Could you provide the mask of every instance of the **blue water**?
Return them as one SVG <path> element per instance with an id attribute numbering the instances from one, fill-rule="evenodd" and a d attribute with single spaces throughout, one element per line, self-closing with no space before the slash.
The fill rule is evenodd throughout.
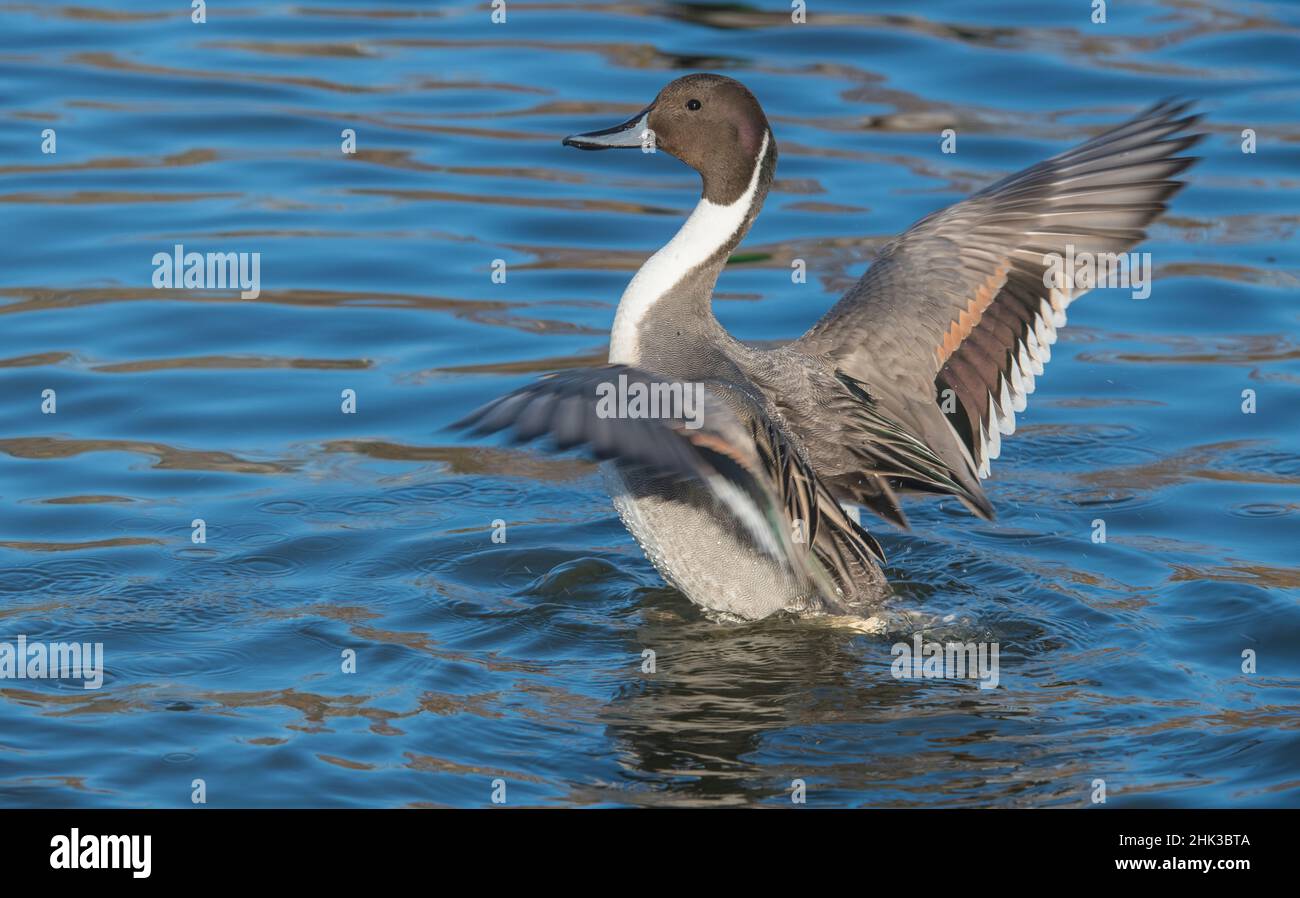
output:
<path id="1" fill-rule="evenodd" d="M 186 2 L 54 1 L 0 5 L 0 640 L 103 642 L 107 672 L 98 691 L 71 680 L 0 680 L 0 805 L 191 806 L 194 779 L 203 779 L 208 806 L 487 806 L 499 778 L 511 805 L 789 804 L 792 779 L 806 780 L 810 806 L 1091 806 L 1095 779 L 1106 781 L 1107 805 L 1300 805 L 1300 254 L 1296 240 L 1300 155 L 1300 6 L 1220 0 L 1111 3 L 1105 26 L 1081 2 L 812 3 L 808 24 L 790 25 L 787 4 L 509 3 L 506 24 L 493 24 L 485 2 L 208 3 L 207 24 L 192 24 Z M 742 339 L 785 340 L 806 328 L 864 271 L 878 246 L 917 218 L 1171 94 L 1197 99 L 1209 134 L 1185 189 L 1145 243 L 1157 267 L 1150 299 L 1104 290 L 1081 299 L 987 485 L 1000 517 L 985 524 L 950 501 L 910 502 L 911 532 L 871 523 L 890 558 L 892 605 L 926 631 L 999 642 L 1001 686 L 890 677 L 894 640 L 803 621 L 713 622 L 659 580 L 614 515 L 593 467 L 581 459 L 452 435 L 442 428 L 473 407 L 544 372 L 603 360 L 616 299 L 641 261 L 669 237 L 698 196 L 695 175 L 665 154 L 583 154 L 560 146 L 560 136 L 622 121 L 679 73 L 718 70 L 743 80 L 765 104 L 782 150 L 775 188 L 739 259 L 721 276 L 716 314 Z M 261 295 L 152 287 L 154 253 L 186 250 L 261 253 Z M 958 153 L 939 153 L 939 131 L 956 128 Z M 807 260 L 808 284 L 791 284 L 791 259 Z M 1244 128 L 1257 132 L 1258 153 L 1240 152 Z M 341 152 L 342 129 L 356 130 L 357 153 Z M 56 132 L 57 154 L 40 152 L 45 128 Z M 491 542 L 493 520 L 506 522 L 507 542 Z"/>

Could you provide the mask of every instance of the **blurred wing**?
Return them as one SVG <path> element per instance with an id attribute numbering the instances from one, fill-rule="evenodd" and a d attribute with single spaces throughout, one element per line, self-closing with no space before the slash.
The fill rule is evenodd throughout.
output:
<path id="1" fill-rule="evenodd" d="M 1196 160 L 1178 155 L 1204 136 L 1183 134 L 1200 117 L 1184 115 L 1189 105 L 1165 102 L 1071 150 L 1001 180 L 964 201 L 926 217 L 886 247 L 860 281 L 796 344 L 801 352 L 824 357 L 839 370 L 864 384 L 891 419 L 905 426 L 931 448 L 963 491 L 957 494 L 977 512 L 992 513 L 979 481 L 1000 452 L 1001 435 L 1010 435 L 1056 340 L 1056 330 L 1066 324 L 1065 310 L 1085 289 L 1044 287 L 1045 254 L 1124 252 L 1144 238 L 1145 230 L 1184 183 L 1172 179 Z M 955 402 L 946 415 L 939 407 L 947 390 Z"/>
<path id="2" fill-rule="evenodd" d="M 851 519 L 824 487 L 786 435 L 751 394 L 728 382 L 707 381 L 699 385 L 674 381 L 628 366 L 612 365 L 594 369 L 580 369 L 554 374 L 489 403 L 452 426 L 478 435 L 508 430 L 516 443 L 548 436 L 558 450 L 581 448 L 598 459 L 640 467 L 659 476 L 698 482 L 748 533 L 766 555 L 800 565 L 823 590 L 848 587 L 860 565 L 870 569 L 884 556 L 877 542 Z M 698 417 L 613 417 L 599 399 L 616 389 L 622 377 L 626 387 L 679 384 L 683 390 L 703 387 Z M 807 540 L 796 540 L 795 521 L 801 522 Z M 807 566 L 808 547 L 820 565 Z"/>

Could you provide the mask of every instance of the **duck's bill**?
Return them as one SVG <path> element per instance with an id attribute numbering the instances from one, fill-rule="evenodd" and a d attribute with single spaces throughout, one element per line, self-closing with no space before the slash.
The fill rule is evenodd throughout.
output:
<path id="1" fill-rule="evenodd" d="M 647 108 L 626 122 L 606 129 L 568 136 L 562 141 L 564 145 L 586 150 L 598 150 L 618 148 L 641 148 L 647 140 L 653 140 L 652 134 L 648 134 L 648 118 L 651 109 Z"/>

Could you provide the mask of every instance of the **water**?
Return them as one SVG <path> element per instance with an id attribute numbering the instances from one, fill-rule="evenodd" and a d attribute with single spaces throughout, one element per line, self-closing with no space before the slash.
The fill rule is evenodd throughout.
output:
<path id="1" fill-rule="evenodd" d="M 209 4 L 207 24 L 191 24 L 183 2 L 51 2 L 0 6 L 0 639 L 102 641 L 107 673 L 99 691 L 68 680 L 0 680 L 0 804 L 51 806 L 188 806 L 198 778 L 211 806 L 484 806 L 500 777 L 512 805 L 788 804 L 792 779 L 807 781 L 810 805 L 1086 805 L 1099 777 L 1111 805 L 1300 805 L 1300 446 L 1300 255 L 1296 243 L 1300 6 L 1221 0 L 1111 4 L 1109 24 L 1091 25 L 1085 3 L 815 3 L 808 25 L 789 26 L 786 5 L 510 4 L 504 26 L 480 3 Z M 893 640 L 791 619 L 720 625 L 661 583 L 618 522 L 588 462 L 451 435 L 442 428 L 477 404 L 550 370 L 602 360 L 616 299 L 640 261 L 668 238 L 696 198 L 695 176 L 668 156 L 576 153 L 558 138 L 625 119 L 678 73 L 719 70 L 744 80 L 764 102 L 783 150 L 775 193 L 719 288 L 718 317 L 741 338 L 772 341 L 801 333 L 862 273 L 879 245 L 918 217 L 1170 94 L 1198 99 L 1211 132 L 1185 190 L 1145 244 L 1158 269 L 1150 299 L 1099 291 L 1080 301 L 988 486 L 1000 518 L 984 524 L 949 502 L 911 502 L 912 532 L 873 526 L 889 555 L 895 608 L 931 633 L 1000 643 L 1001 686 L 890 677 Z M 152 257 L 179 242 L 191 251 L 261 252 L 261 294 L 152 289 Z M 939 154 L 939 131 L 957 128 L 958 154 Z M 791 259 L 807 260 L 809 283 L 791 284 Z M 1240 153 L 1242 129 L 1258 132 L 1259 153 Z M 44 128 L 56 130 L 57 155 L 39 152 Z M 357 154 L 340 152 L 342 129 L 356 129 Z M 42 391 L 55 390 L 57 414 L 41 414 Z M 495 519 L 507 522 L 507 543 L 489 540 Z M 341 413 L 342 391 L 355 390 L 356 414 Z M 507 263 L 507 283 L 491 282 L 494 259 Z M 1092 543 L 1093 520 L 1105 520 L 1108 542 Z M 1242 673 L 1242 651 L 1256 652 L 1258 672 Z M 206 522 L 206 544 L 191 542 L 193 520 Z"/>

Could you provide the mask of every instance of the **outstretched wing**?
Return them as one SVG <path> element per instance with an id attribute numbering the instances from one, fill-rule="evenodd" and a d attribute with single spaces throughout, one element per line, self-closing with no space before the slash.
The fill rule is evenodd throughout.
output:
<path id="1" fill-rule="evenodd" d="M 1183 116 L 1189 105 L 1164 102 L 1076 148 L 1003 179 L 963 201 L 924 218 L 886 247 L 860 281 L 794 345 L 799 351 L 820 357 L 864 385 L 891 418 L 909 429 L 936 453 L 962 488 L 961 498 L 977 512 L 992 511 L 979 483 L 1000 451 L 1001 437 L 1015 432 L 1015 412 L 1022 411 L 1047 360 L 1069 303 L 1086 291 L 1067 284 L 1060 289 L 1044 286 L 1047 254 L 1125 252 L 1145 237 L 1145 229 L 1166 207 L 1166 201 L 1184 185 L 1173 178 L 1196 160 L 1178 155 L 1204 136 L 1184 133 L 1200 116 Z M 947 389 L 956 405 L 941 411 Z"/>
<path id="2" fill-rule="evenodd" d="M 851 595 L 853 582 L 884 558 L 878 543 L 840 507 L 817 477 L 792 441 L 765 411 L 761 401 L 737 385 L 723 381 L 684 383 L 626 366 L 614 365 L 591 369 L 576 369 L 554 374 L 489 403 L 452 426 L 482 435 L 506 429 L 517 443 L 548 436 L 558 450 L 581 448 L 600 460 L 615 460 L 660 476 L 699 483 L 728 515 L 741 524 L 762 551 L 802 574 L 833 602 L 837 591 Z M 638 384 L 649 388 L 701 389 L 698 414 L 684 415 L 685 405 L 678 406 L 677 416 L 638 417 L 610 415 L 609 397 L 616 394 L 621 380 L 625 396 Z"/>

